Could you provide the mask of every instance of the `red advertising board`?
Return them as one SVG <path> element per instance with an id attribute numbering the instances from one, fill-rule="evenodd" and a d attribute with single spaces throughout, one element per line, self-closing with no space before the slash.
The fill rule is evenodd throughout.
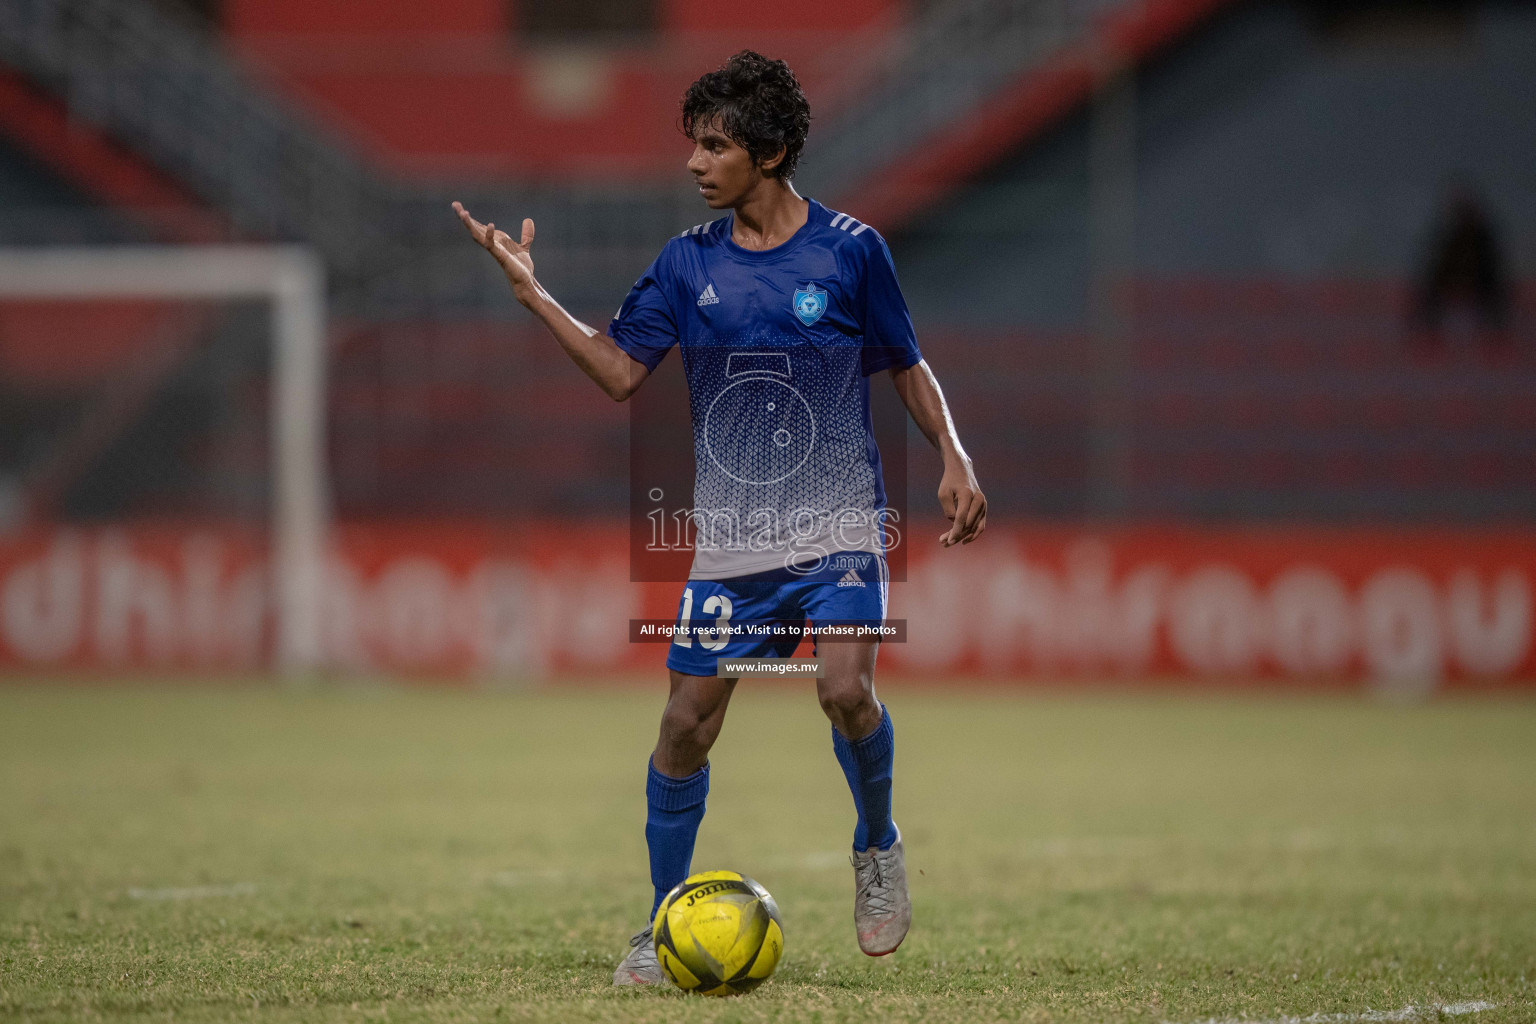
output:
<path id="1" fill-rule="evenodd" d="M 906 621 L 906 642 L 888 644 L 880 656 L 883 671 L 919 679 L 1138 681 L 1404 688 L 1529 686 L 1536 678 L 1532 586 L 1536 573 L 1536 534 L 1509 531 L 1144 528 L 1105 531 L 1031 527 L 991 531 L 977 544 L 949 551 L 925 542 L 911 546 L 907 582 L 892 583 L 890 618 Z M 443 523 L 341 528 L 328 574 L 323 627 L 328 661 L 339 672 L 470 678 L 581 678 L 613 672 L 663 671 L 664 643 L 631 643 L 631 619 L 673 619 L 682 584 L 630 583 L 623 524 L 554 524 L 524 529 Z M 261 539 L 238 530 L 167 528 L 42 531 L 0 541 L 0 669 L 7 673 L 249 673 L 268 667 L 275 617 Z M 909 537 L 938 536 L 919 527 Z"/>

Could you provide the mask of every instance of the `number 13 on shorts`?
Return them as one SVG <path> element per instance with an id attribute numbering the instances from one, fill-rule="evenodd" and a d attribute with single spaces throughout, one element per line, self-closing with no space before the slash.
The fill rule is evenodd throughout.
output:
<path id="1" fill-rule="evenodd" d="M 706 639 L 702 632 L 699 638 L 699 645 L 704 650 L 719 651 L 724 649 L 729 639 L 728 627 L 732 612 L 732 603 L 729 597 L 722 595 L 710 595 L 702 604 L 700 611 L 704 617 L 716 616 L 711 639 Z M 692 625 L 693 593 L 691 588 L 685 588 L 677 631 L 674 636 L 673 644 L 689 649 L 693 644 Z"/>

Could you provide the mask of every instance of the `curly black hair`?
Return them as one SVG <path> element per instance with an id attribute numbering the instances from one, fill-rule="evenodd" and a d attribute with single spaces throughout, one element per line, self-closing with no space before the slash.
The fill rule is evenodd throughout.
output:
<path id="1" fill-rule="evenodd" d="M 718 116 L 725 133 L 760 163 L 784 149 L 783 160 L 767 173 L 785 180 L 792 179 L 809 131 L 811 117 L 808 101 L 796 77 L 786 62 L 768 58 L 752 50 L 743 50 L 731 57 L 720 69 L 706 73 L 690 86 L 682 101 L 682 131 L 692 141 L 696 131 Z"/>

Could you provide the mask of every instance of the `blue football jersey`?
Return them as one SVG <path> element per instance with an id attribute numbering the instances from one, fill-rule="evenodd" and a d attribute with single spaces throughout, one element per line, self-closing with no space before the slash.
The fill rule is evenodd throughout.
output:
<path id="1" fill-rule="evenodd" d="M 696 463 L 694 503 L 695 547 L 692 579 L 725 579 L 788 566 L 811 565 L 833 551 L 879 551 L 886 497 L 870 413 L 868 376 L 886 368 L 912 366 L 922 359 L 888 247 L 875 229 L 810 199 L 808 222 L 780 246 L 759 252 L 732 242 L 732 214 L 671 239 L 630 292 L 607 331 L 621 349 L 653 371 L 674 345 L 679 346 L 689 387 Z"/>

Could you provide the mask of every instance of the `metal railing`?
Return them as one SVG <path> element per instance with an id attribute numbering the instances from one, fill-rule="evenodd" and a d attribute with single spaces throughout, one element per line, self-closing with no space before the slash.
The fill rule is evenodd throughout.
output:
<path id="1" fill-rule="evenodd" d="M 332 144 L 300 115 L 258 89 L 195 25 L 147 3 L 116 0 L 11 0 L 0 7 L 0 57 L 61 98 L 73 118 L 92 124 L 140 152 L 228 214 L 237 233 L 258 238 L 307 240 L 319 246 L 341 270 L 353 266 L 367 247 L 357 244 L 361 210 L 378 207 L 386 191 L 357 158 Z"/>
<path id="2" fill-rule="evenodd" d="M 962 119 L 1006 82 L 1039 63 L 1085 33 L 1093 18 L 1110 8 L 1124 6 L 1123 0 L 959 0 L 932 5 L 887 57 L 884 69 L 869 80 L 863 95 L 816 132 L 806 162 L 807 177 L 817 193 L 833 197 L 844 195 L 875 169 L 898 160 L 947 125 Z"/>
<path id="3" fill-rule="evenodd" d="M 130 146 L 227 214 L 235 238 L 308 242 L 322 252 L 331 273 L 337 305 L 342 312 L 416 316 L 450 308 L 490 309 L 505 302 L 505 287 L 484 255 L 468 245 L 447 204 L 455 197 L 504 223 L 531 215 L 558 229 L 548 264 L 557 279 L 568 286 L 564 296 L 573 307 L 607 306 L 633 279 L 667 236 L 688 225 L 687 190 L 619 186 L 603 191 L 582 188 L 407 185 L 377 173 L 329 132 L 267 88 L 258 71 L 230 59 L 205 28 L 141 0 L 8 0 L 0 6 L 0 63 L 17 68 L 66 104 L 71 116 Z"/>
<path id="4" fill-rule="evenodd" d="M 142 0 L 8 0 L 0 6 L 0 61 L 19 69 L 67 103 L 70 114 L 139 151 L 228 215 L 235 238 L 304 241 L 318 248 L 329 266 L 335 308 L 345 314 L 388 317 L 495 311 L 511 301 L 495 267 L 466 242 L 446 203 L 454 197 L 505 225 L 531 215 L 544 226 L 540 273 L 570 307 L 587 310 L 610 308 L 669 235 L 708 216 L 684 186 L 615 185 L 609 188 L 511 185 L 421 186 L 386 178 L 300 110 L 280 99 L 254 67 L 230 59 L 205 27 Z M 804 175 L 818 194 L 832 196 L 974 107 L 1001 84 L 1079 35 L 1090 16 L 1114 0 L 962 0 L 934 5 L 906 31 L 880 44 L 877 69 L 859 98 L 814 133 Z"/>

